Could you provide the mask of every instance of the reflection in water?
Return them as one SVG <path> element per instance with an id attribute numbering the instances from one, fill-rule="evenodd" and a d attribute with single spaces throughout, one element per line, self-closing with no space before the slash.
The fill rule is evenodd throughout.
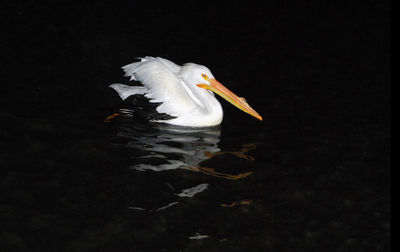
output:
<path id="1" fill-rule="evenodd" d="M 182 190 L 182 192 L 178 194 L 176 194 L 180 197 L 192 197 L 196 194 L 201 192 L 207 189 L 209 185 L 210 184 L 201 184 L 194 187 Z"/>
<path id="2" fill-rule="evenodd" d="M 193 204 L 197 206 L 202 204 L 209 205 L 215 210 L 215 207 L 228 208 L 252 204 L 253 200 L 247 199 L 230 201 L 231 197 L 218 193 L 222 189 L 225 193 L 224 183 L 231 183 L 236 180 L 244 179 L 253 173 L 245 168 L 236 169 L 238 166 L 228 167 L 233 164 L 232 157 L 251 161 L 255 158 L 247 153 L 256 148 L 256 144 L 246 144 L 229 151 L 222 151 L 219 146 L 221 131 L 219 127 L 205 128 L 187 128 L 162 124 L 142 123 L 132 120 L 132 116 L 129 110 L 121 110 L 105 119 L 106 123 L 114 123 L 118 130 L 114 144 L 122 148 L 122 152 L 129 157 L 130 162 L 128 167 L 137 173 L 137 179 L 134 183 L 135 191 L 130 196 L 129 208 L 134 213 L 145 213 L 156 214 L 168 210 L 168 214 L 179 214 Z M 212 238 L 212 231 L 200 225 L 192 225 L 188 222 L 186 236 L 187 240 L 200 240 Z M 213 196 L 214 192 L 218 195 L 217 199 Z M 175 172 L 180 169 L 184 172 Z M 219 183 L 215 178 L 221 179 Z M 222 203 L 220 197 L 224 198 Z"/>
<path id="3" fill-rule="evenodd" d="M 220 139 L 220 127 L 204 128 L 190 128 L 180 127 L 162 124 L 148 124 L 133 123 L 132 120 L 125 121 L 130 115 L 125 109 L 119 112 L 107 118 L 105 122 L 118 121 L 118 131 L 117 136 L 122 142 L 123 147 L 128 149 L 131 154 L 134 161 L 130 166 L 131 169 L 143 172 L 158 172 L 169 171 L 180 169 L 196 172 L 224 179 L 233 180 L 243 179 L 252 174 L 250 171 L 234 174 L 223 172 L 224 167 L 207 167 L 201 164 L 218 156 L 229 154 L 245 160 L 254 160 L 254 158 L 246 153 L 256 148 L 256 144 L 251 144 L 243 145 L 239 150 L 230 152 L 222 151 L 218 146 Z M 169 183 L 165 183 L 164 188 L 168 188 L 175 196 L 174 200 L 162 205 L 151 209 L 140 206 L 131 206 L 130 209 L 138 211 L 157 212 L 164 210 L 179 204 L 179 198 L 190 198 L 209 189 L 209 183 L 203 183 L 197 184 L 181 189 L 176 189 Z M 246 202 L 238 202 L 227 205 L 223 204 L 221 206 L 227 207 L 246 204 Z M 201 235 L 191 237 L 194 239 L 199 239 L 204 237 Z"/>
<path id="4" fill-rule="evenodd" d="M 207 128 L 189 128 L 156 124 L 151 127 L 142 125 L 122 125 L 117 136 L 129 139 L 127 146 L 139 150 L 143 154 L 136 157 L 141 162 L 131 166 L 131 168 L 140 171 L 158 171 L 156 172 L 178 169 L 185 169 L 231 180 L 235 180 L 247 177 L 253 172 L 247 172 L 236 174 L 230 174 L 217 171 L 216 169 L 202 166 L 201 163 L 216 156 L 224 154 L 230 154 L 248 160 L 255 160 L 252 156 L 246 154 L 247 152 L 256 148 L 256 144 L 249 144 L 242 146 L 241 150 L 230 152 L 222 152 L 218 146 L 220 133 L 219 127 Z"/>
<path id="5" fill-rule="evenodd" d="M 210 129 L 201 129 L 179 128 L 173 126 L 157 125 L 152 130 L 140 131 L 137 128 L 133 130 L 126 128 L 119 132 L 119 136 L 130 138 L 128 145 L 146 153 L 139 157 L 141 163 L 133 165 L 132 168 L 141 171 L 163 171 L 177 169 L 177 168 L 188 169 L 199 166 L 199 162 L 209 159 L 209 153 L 215 153 L 221 150 L 216 146 L 219 141 L 220 130 L 216 128 Z"/>
<path id="6" fill-rule="evenodd" d="M 170 203 L 164 206 L 160 207 L 156 209 L 150 209 L 150 210 L 140 207 L 129 207 L 129 209 L 141 211 L 158 212 L 164 210 L 173 206 L 177 204 L 179 204 L 179 202 L 173 202 L 171 203 Z"/>
<path id="7" fill-rule="evenodd" d="M 240 205 L 249 205 L 253 203 L 253 200 L 241 200 L 239 201 L 233 202 L 230 204 L 222 204 L 219 206 L 226 207 L 232 207 Z"/>
<path id="8" fill-rule="evenodd" d="M 197 233 L 194 235 L 189 237 L 189 239 L 194 240 L 199 240 L 209 238 L 209 236 L 207 235 L 202 235 L 198 233 Z"/>

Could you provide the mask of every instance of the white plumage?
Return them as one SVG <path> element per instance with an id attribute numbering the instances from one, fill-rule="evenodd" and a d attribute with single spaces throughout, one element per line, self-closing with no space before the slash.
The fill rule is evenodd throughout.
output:
<path id="1" fill-rule="evenodd" d="M 174 117 L 173 119 L 156 121 L 175 125 L 195 127 L 215 126 L 220 124 L 223 117 L 223 113 L 221 105 L 210 90 L 216 92 L 236 106 L 248 113 L 245 109 L 238 107 L 241 105 L 246 105 L 250 108 L 243 98 L 233 97 L 234 101 L 229 100 L 230 96 L 236 96 L 216 81 L 210 70 L 206 67 L 198 64 L 190 63 L 180 66 L 166 59 L 158 57 L 146 57 L 140 59 L 140 62 L 136 62 L 123 67 L 126 76 L 133 80 L 141 82 L 144 86 L 129 86 L 121 84 L 114 84 L 110 85 L 120 96 L 124 100 L 131 95 L 142 94 L 146 97 L 153 103 L 161 103 L 157 108 L 157 112 L 167 114 Z M 227 98 L 223 95 L 228 91 L 225 95 L 229 97 Z M 244 103 L 238 105 L 234 103 Z"/>

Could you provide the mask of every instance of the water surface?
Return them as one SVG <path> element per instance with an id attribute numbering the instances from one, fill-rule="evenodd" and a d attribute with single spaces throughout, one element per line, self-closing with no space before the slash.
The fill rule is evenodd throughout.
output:
<path id="1" fill-rule="evenodd" d="M 325 4 L 308 2 L 297 5 L 274 4 L 270 1 L 260 4 L 215 2 L 207 6 L 201 2 L 183 6 L 188 10 L 181 12 L 177 1 L 154 6 L 143 1 L 129 1 L 124 4 L 106 5 L 100 1 L 75 3 L 25 1 L 20 3 L 6 2 L 5 14 L 0 15 L 6 39 L 0 40 L 2 51 L 0 112 L 0 251 L 355 251 L 390 251 L 390 30 L 390 7 L 384 1 Z M 119 67 L 134 61 L 136 56 L 163 56 L 179 64 L 194 62 L 208 66 L 219 81 L 246 100 L 265 118 L 262 123 L 223 101 L 224 119 L 220 127 L 207 129 L 188 129 L 148 123 L 146 116 L 134 115 L 134 100 L 121 101 L 114 91 L 106 87 L 113 82 L 129 84 Z M 113 113 L 123 114 L 105 121 Z"/>
<path id="2" fill-rule="evenodd" d="M 3 132 L 3 146 L 15 151 L 2 154 L 2 183 L 2 202 L 3 244 L 10 247 L 47 249 L 49 251 L 62 248 L 68 251 L 128 250 L 132 251 L 161 250 L 236 250 L 274 248 L 283 248 L 308 251 L 332 244 L 345 250 L 373 247 L 383 249 L 380 245 L 388 236 L 389 224 L 386 220 L 388 212 L 384 187 L 374 177 L 381 176 L 374 150 L 379 143 L 378 136 L 365 139 L 363 133 L 345 135 L 304 124 L 301 128 L 277 129 L 251 122 L 238 128 L 228 122 L 217 128 L 194 129 L 140 122 L 124 114 L 104 124 L 103 117 L 77 114 L 75 120 L 61 121 L 50 118 L 22 118 L 8 114 L 5 124 L 14 125 Z"/>

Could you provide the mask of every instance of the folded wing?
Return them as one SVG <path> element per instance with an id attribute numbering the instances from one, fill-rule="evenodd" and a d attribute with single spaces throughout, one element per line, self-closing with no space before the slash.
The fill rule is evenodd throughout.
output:
<path id="1" fill-rule="evenodd" d="M 192 100 L 184 87 L 184 83 L 177 75 L 181 67 L 170 61 L 162 58 L 147 57 L 141 59 L 141 61 L 124 66 L 125 76 L 131 77 L 131 80 L 135 80 L 141 82 L 145 88 L 136 87 L 132 87 L 132 94 L 142 93 L 154 103 L 161 103 L 161 105 L 157 107 L 157 112 L 164 113 L 177 117 L 183 114 L 188 113 L 196 109 L 198 105 Z M 117 89 L 124 91 L 125 96 L 131 94 L 125 87 L 119 86 L 119 84 L 114 84 L 109 87 L 114 88 L 120 95 L 122 97 L 120 92 Z"/>

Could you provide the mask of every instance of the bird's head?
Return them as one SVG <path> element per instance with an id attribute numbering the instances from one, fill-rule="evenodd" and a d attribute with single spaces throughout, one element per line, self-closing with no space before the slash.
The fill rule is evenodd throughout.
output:
<path id="1" fill-rule="evenodd" d="M 194 83 L 198 87 L 204 89 L 209 90 L 219 95 L 226 100 L 241 110 L 255 117 L 260 120 L 264 120 L 247 102 L 243 97 L 239 97 L 228 89 L 218 81 L 214 77 L 211 72 L 207 67 L 191 63 L 185 66 L 186 70 L 186 77 L 190 78 L 191 82 Z"/>

